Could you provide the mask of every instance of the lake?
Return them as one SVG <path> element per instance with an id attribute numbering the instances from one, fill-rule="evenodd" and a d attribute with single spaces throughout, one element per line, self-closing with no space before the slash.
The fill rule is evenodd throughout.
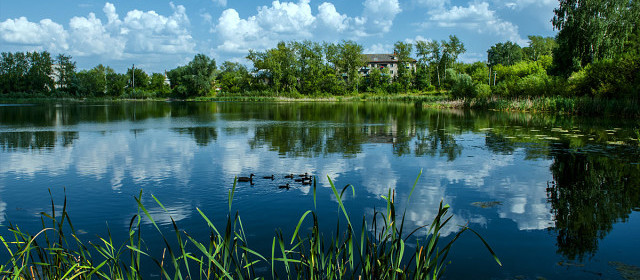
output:
<path id="1" fill-rule="evenodd" d="M 452 222 L 441 233 L 449 239 L 465 224 L 477 231 L 489 242 L 504 265 L 499 267 L 476 237 L 467 233 L 453 246 L 446 275 L 449 279 L 623 279 L 617 268 L 622 264 L 640 266 L 640 148 L 640 121 L 608 117 L 593 118 L 539 114 L 426 109 L 419 103 L 360 103 L 298 102 L 286 103 L 194 102 L 110 102 L 104 103 L 54 102 L 41 104 L 0 104 L 0 223 L 3 236 L 9 221 L 34 234 L 41 228 L 39 212 L 51 212 L 51 196 L 60 210 L 66 194 L 68 211 L 81 238 L 95 242 L 110 229 L 115 239 L 125 238 L 131 217 L 139 211 L 134 197 L 142 191 L 142 202 L 164 229 L 171 230 L 171 216 L 178 225 L 194 236 L 208 236 L 208 230 L 196 207 L 222 226 L 228 212 L 228 194 L 236 176 L 256 175 L 253 184 L 238 182 L 232 210 L 240 212 L 251 246 L 269 255 L 276 229 L 290 236 L 304 211 L 315 210 L 328 237 L 341 214 L 327 178 L 340 188 L 351 183 L 356 193 L 345 192 L 344 203 L 353 220 L 370 219 L 374 209 L 384 209 L 389 189 L 395 192 L 398 212 L 406 211 L 405 227 L 410 230 L 431 222 L 442 200 L 451 206 Z M 314 208 L 312 188 L 286 179 L 284 175 L 307 173 L 317 176 L 317 204 Z M 151 233 L 147 241 L 152 252 L 160 253 L 161 245 Z M 152 279 L 159 274 L 151 264 L 146 272 Z M 165 213 L 152 198 L 152 194 L 168 209 Z M 3 247 L 0 259 L 4 264 L 8 257 Z M 421 170 L 412 198 L 408 196 Z M 144 224 L 147 232 L 154 232 L 151 224 Z M 290 181 L 289 190 L 277 187 Z M 262 177 L 274 175 L 273 181 Z"/>

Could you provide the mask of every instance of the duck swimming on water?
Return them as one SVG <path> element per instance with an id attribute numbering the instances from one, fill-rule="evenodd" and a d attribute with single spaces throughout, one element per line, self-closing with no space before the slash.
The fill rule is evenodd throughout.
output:
<path id="1" fill-rule="evenodd" d="M 293 179 L 294 177 L 294 175 L 292 174 L 288 175 L 283 176 L 288 179 Z"/>
<path id="2" fill-rule="evenodd" d="M 269 179 L 274 180 L 275 178 L 273 174 L 270 176 L 265 176 L 262 178 L 266 179 Z"/>
<path id="3" fill-rule="evenodd" d="M 252 172 L 249 177 L 238 177 L 237 181 L 240 182 L 252 182 L 253 176 L 255 176 Z"/>
<path id="4" fill-rule="evenodd" d="M 286 185 L 283 185 L 277 187 L 280 189 L 285 189 L 289 190 L 290 186 L 288 182 Z"/>

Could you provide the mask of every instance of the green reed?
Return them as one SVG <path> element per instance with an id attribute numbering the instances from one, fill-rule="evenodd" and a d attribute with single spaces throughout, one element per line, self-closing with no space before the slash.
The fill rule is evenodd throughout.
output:
<path id="1" fill-rule="evenodd" d="M 395 192 L 390 190 L 385 199 L 387 208 L 382 211 L 375 210 L 370 222 L 363 216 L 358 237 L 351 218 L 343 202 L 343 196 L 350 190 L 355 196 L 355 188 L 349 184 L 339 191 L 329 177 L 330 187 L 338 203 L 339 211 L 344 218 L 339 218 L 334 232 L 328 236 L 321 232 L 319 218 L 313 210 L 309 210 L 301 216 L 291 238 L 286 238 L 281 231 L 277 231 L 272 241 L 270 256 L 266 257 L 250 248 L 240 215 L 231 211 L 236 187 L 235 181 L 229 193 L 229 210 L 224 228 L 218 228 L 201 210 L 196 209 L 210 230 L 208 242 L 202 242 L 184 230 L 171 218 L 172 232 L 163 231 L 141 201 L 142 192 L 135 198 L 139 211 L 130 221 L 127 240 L 121 243 L 115 243 L 108 228 L 106 238 L 100 238 L 98 243 L 85 242 L 78 238 L 66 208 L 66 196 L 61 213 L 56 212 L 52 197 L 51 214 L 41 213 L 42 230 L 32 235 L 11 224 L 7 227 L 12 236 L 10 241 L 0 236 L 2 242 L 10 258 L 0 266 L 0 278 L 5 279 L 143 279 L 140 266 L 151 261 L 164 279 L 262 279 L 269 276 L 256 273 L 256 266 L 269 267 L 271 279 L 440 279 L 445 272 L 451 247 L 464 232 L 470 231 L 478 237 L 500 266 L 500 261 L 486 241 L 476 232 L 464 225 L 448 243 L 443 244 L 439 231 L 450 222 L 452 215 L 448 214 L 449 207 L 441 202 L 436 216 L 431 224 L 414 229 L 407 234 L 404 230 L 405 212 L 400 216 L 396 213 Z M 152 256 L 148 251 L 141 233 L 141 222 L 146 218 L 160 235 L 165 246 L 162 256 Z M 409 253 L 404 244 L 418 232 L 426 233 L 424 240 L 417 238 L 416 250 Z M 301 230 L 306 220 L 311 220 L 312 226 L 306 233 Z M 152 195 L 156 204 L 166 212 L 166 207 Z M 313 190 L 314 208 L 316 204 L 316 184 L 314 179 Z M 417 178 L 409 195 L 409 200 L 418 181 Z"/>

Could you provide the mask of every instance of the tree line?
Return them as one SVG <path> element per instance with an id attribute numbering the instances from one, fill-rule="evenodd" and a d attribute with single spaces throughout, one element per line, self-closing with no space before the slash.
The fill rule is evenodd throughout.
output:
<path id="1" fill-rule="evenodd" d="M 76 66 L 71 57 L 63 54 L 54 58 L 47 52 L 3 53 L 0 62 L 0 93 L 16 93 L 75 96 L 150 97 L 175 97 L 184 98 L 219 95 L 306 96 L 328 96 L 367 92 L 379 94 L 393 94 L 413 92 L 449 92 L 453 98 L 544 96 L 589 96 L 609 98 L 638 98 L 640 85 L 640 4 L 636 1 L 618 0 L 596 1 L 560 0 L 559 5 L 554 11 L 553 26 L 559 31 L 556 37 L 528 36 L 529 44 L 525 48 L 511 41 L 498 43 L 488 48 L 486 62 L 459 63 L 459 56 L 467 51 L 462 41 L 455 35 L 441 41 L 396 42 L 392 51 L 397 60 L 397 73 L 390 73 L 388 68 L 368 67 L 362 46 L 353 41 L 334 43 L 306 41 L 280 42 L 276 47 L 262 51 L 250 50 L 246 58 L 253 66 L 252 70 L 240 63 L 227 61 L 218 68 L 215 60 L 203 54 L 196 55 L 191 62 L 164 73 L 147 74 L 141 69 L 132 67 L 122 74 L 107 66 L 99 65 L 89 70 L 76 71 Z"/>

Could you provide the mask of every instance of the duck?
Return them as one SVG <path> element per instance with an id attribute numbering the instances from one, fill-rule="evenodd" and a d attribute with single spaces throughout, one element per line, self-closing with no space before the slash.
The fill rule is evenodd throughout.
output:
<path id="1" fill-rule="evenodd" d="M 274 180 L 275 178 L 273 174 L 270 176 L 265 176 L 262 178 L 266 179 L 269 179 Z"/>
<path id="2" fill-rule="evenodd" d="M 305 174 L 299 174 L 298 177 L 310 178 L 309 177 L 309 176 L 307 172 L 303 173 Z"/>
<path id="3" fill-rule="evenodd" d="M 249 177 L 238 177 L 237 181 L 240 182 L 252 182 L 253 176 L 255 176 L 252 172 Z"/>
<path id="4" fill-rule="evenodd" d="M 283 176 L 288 179 L 293 179 L 294 177 L 294 175 L 292 174 L 288 175 Z"/>
<path id="5" fill-rule="evenodd" d="M 312 177 L 302 177 L 304 178 L 299 178 L 293 180 L 296 182 L 300 182 L 311 181 L 312 179 Z"/>
<path id="6" fill-rule="evenodd" d="M 302 180 L 302 185 L 311 185 L 312 183 L 312 181 L 311 180 L 305 181 L 307 180 L 303 181 Z"/>
<path id="7" fill-rule="evenodd" d="M 278 186 L 279 189 L 287 189 L 287 191 L 290 187 L 289 183 L 288 183 L 285 185 Z"/>

